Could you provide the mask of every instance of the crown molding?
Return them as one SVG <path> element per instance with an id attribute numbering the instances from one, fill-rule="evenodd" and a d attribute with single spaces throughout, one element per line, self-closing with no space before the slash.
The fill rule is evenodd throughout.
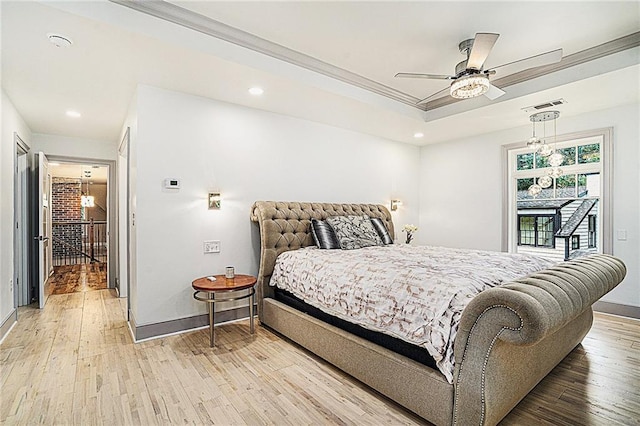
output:
<path id="1" fill-rule="evenodd" d="M 640 31 L 581 51 L 564 57 L 557 63 L 529 69 L 497 79 L 491 83 L 502 89 L 517 84 L 588 62 L 626 50 L 640 46 Z M 429 111 L 463 101 L 447 96 L 426 103 L 426 110 Z"/>
<path id="2" fill-rule="evenodd" d="M 424 111 L 430 111 L 463 101 L 447 96 L 442 97 L 421 105 L 415 105 L 420 99 L 342 68 L 335 66 L 310 56 L 262 38 L 163 0 L 109 0 L 109 1 L 228 42 L 304 68 Z M 558 63 L 526 70 L 492 81 L 497 87 L 504 88 L 617 53 L 622 51 L 640 46 L 640 31 L 564 57 Z"/>
<path id="3" fill-rule="evenodd" d="M 109 0 L 109 1 L 164 20 L 269 56 L 301 67 L 366 90 L 399 102 L 415 107 L 420 99 L 357 74 L 302 53 L 228 25 L 213 19 L 162 0 Z"/>

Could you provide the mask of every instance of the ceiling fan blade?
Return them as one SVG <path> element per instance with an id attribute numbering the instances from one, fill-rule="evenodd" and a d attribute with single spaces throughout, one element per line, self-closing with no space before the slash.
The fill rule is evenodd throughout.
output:
<path id="1" fill-rule="evenodd" d="M 490 33 L 476 33 L 467 63 L 467 68 L 481 70 L 486 59 L 490 53 L 500 34 Z"/>
<path id="2" fill-rule="evenodd" d="M 499 97 L 503 96 L 506 92 L 497 87 L 492 84 L 491 84 L 488 91 L 484 94 L 488 99 L 493 100 L 497 99 Z"/>
<path id="3" fill-rule="evenodd" d="M 562 61 L 563 51 L 561 48 L 548 52 L 533 56 L 506 64 L 491 68 L 491 71 L 496 71 L 497 76 L 502 77 L 513 74 L 532 68 L 553 64 Z"/>
<path id="4" fill-rule="evenodd" d="M 425 103 L 429 100 L 434 98 L 438 98 L 441 95 L 445 93 L 448 93 L 450 89 L 451 88 L 447 87 L 446 88 L 431 95 L 417 102 L 416 105 L 419 105 Z"/>
<path id="5" fill-rule="evenodd" d="M 456 78 L 454 76 L 444 75 L 431 74 L 415 73 L 398 73 L 394 76 L 400 78 L 412 78 L 435 79 L 452 79 Z"/>

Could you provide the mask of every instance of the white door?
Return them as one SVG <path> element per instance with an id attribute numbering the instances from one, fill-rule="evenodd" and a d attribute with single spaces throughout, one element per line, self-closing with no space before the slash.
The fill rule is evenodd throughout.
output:
<path id="1" fill-rule="evenodd" d="M 36 173 L 36 177 L 38 184 L 38 235 L 34 237 L 38 242 L 38 255 L 39 263 L 38 267 L 39 271 L 38 277 L 39 289 L 39 307 L 43 308 L 50 292 L 48 288 L 49 278 L 53 271 L 52 259 L 51 220 L 51 178 L 48 161 L 44 153 L 38 152 L 36 155 L 37 166 Z"/>
<path id="2" fill-rule="evenodd" d="M 129 223 L 128 219 L 129 215 L 129 195 L 128 162 L 129 140 L 129 128 L 127 128 L 125 135 L 119 148 L 119 153 L 117 165 L 118 177 L 118 253 L 119 257 L 118 264 L 119 265 L 117 290 L 120 297 L 128 297 L 128 283 L 129 243 Z"/>
<path id="3" fill-rule="evenodd" d="M 16 166 L 14 180 L 14 220 L 15 224 L 14 233 L 14 278 L 15 300 L 16 306 L 24 306 L 31 303 L 28 277 L 29 265 L 29 252 L 31 247 L 29 240 L 28 228 L 27 224 L 29 220 L 27 203 L 28 197 L 27 175 L 29 171 L 28 156 L 29 147 L 20 137 L 17 133 L 14 133 L 14 138 L 16 145 Z"/>

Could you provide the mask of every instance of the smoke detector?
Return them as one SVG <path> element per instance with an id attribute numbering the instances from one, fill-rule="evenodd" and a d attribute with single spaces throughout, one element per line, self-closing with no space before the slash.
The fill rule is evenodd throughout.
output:
<path id="1" fill-rule="evenodd" d="M 69 47 L 73 44 L 72 40 L 68 37 L 59 34 L 49 33 L 48 32 L 47 36 L 50 42 L 54 45 L 59 48 L 62 47 Z"/>

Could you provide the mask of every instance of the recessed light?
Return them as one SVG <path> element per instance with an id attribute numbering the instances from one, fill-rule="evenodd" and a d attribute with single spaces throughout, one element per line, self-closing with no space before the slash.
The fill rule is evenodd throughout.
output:
<path id="1" fill-rule="evenodd" d="M 73 118 L 77 118 L 81 117 L 81 114 L 79 112 L 71 110 L 67 110 L 69 111 L 66 111 L 66 115 Z"/>
<path id="2" fill-rule="evenodd" d="M 71 39 L 69 37 L 58 34 L 50 33 L 48 33 L 47 36 L 50 42 L 56 46 L 57 47 L 70 47 L 73 43 Z"/>
<path id="3" fill-rule="evenodd" d="M 48 162 L 49 166 L 59 166 L 60 164 L 61 163 L 53 162 L 49 162 L 49 164 Z"/>
<path id="4" fill-rule="evenodd" d="M 255 96 L 263 95 L 264 91 L 262 88 L 258 87 L 252 87 L 248 90 L 249 92 L 249 93 Z"/>
<path id="5" fill-rule="evenodd" d="M 424 137 L 424 133 L 420 132 L 416 132 L 415 134 L 414 132 L 414 138 L 420 138 Z"/>

